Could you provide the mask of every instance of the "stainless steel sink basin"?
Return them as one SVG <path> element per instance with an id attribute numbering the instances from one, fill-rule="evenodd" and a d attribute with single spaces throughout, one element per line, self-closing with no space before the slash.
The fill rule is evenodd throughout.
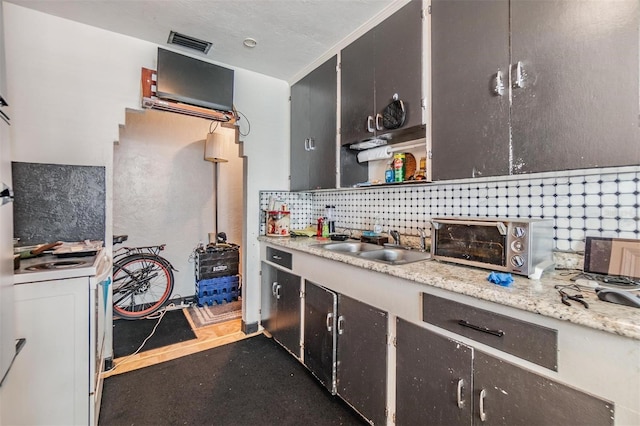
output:
<path id="1" fill-rule="evenodd" d="M 324 249 L 337 252 L 346 253 L 357 253 L 373 251 L 378 251 L 383 249 L 383 247 L 378 245 L 374 244 L 360 242 L 354 241 L 356 242 L 340 242 L 324 244 L 319 246 Z"/>
<path id="2" fill-rule="evenodd" d="M 363 252 L 359 254 L 360 257 L 368 259 L 396 265 L 431 259 L 430 253 L 410 250 L 385 248 L 381 250 L 368 252 Z"/>
<path id="3" fill-rule="evenodd" d="M 340 242 L 336 243 L 320 244 L 316 246 L 322 249 L 340 253 L 378 262 L 395 265 L 400 265 L 430 259 L 430 253 L 403 249 L 399 248 L 389 248 L 374 244 L 358 242 Z"/>

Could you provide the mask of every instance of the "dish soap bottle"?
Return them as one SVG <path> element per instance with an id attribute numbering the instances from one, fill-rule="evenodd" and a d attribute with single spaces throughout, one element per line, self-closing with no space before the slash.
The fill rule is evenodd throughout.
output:
<path id="1" fill-rule="evenodd" d="M 376 217 L 373 230 L 374 230 L 374 233 L 378 235 L 382 233 L 382 226 L 380 222 L 380 218 Z"/>
<path id="2" fill-rule="evenodd" d="M 392 164 L 392 162 L 389 162 L 385 171 L 385 183 L 390 183 L 394 181 L 394 172 Z"/>

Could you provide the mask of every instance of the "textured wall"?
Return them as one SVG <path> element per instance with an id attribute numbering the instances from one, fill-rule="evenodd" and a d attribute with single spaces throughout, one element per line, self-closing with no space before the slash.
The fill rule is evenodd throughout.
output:
<path id="1" fill-rule="evenodd" d="M 214 164 L 204 160 L 204 140 L 209 130 L 211 122 L 200 118 L 184 116 L 167 112 L 150 110 L 143 112 L 127 112 L 126 125 L 121 132 L 120 142 L 114 150 L 114 179 L 113 194 L 114 234 L 126 234 L 130 237 L 124 246 L 138 246 L 167 244 L 166 249 L 162 254 L 179 270 L 174 272 L 175 282 L 173 297 L 193 296 L 195 292 L 194 264 L 191 258 L 194 249 L 200 242 L 208 243 L 208 232 L 213 232 L 214 214 Z M 221 163 L 219 174 L 219 230 L 226 232 L 230 242 L 240 244 L 242 240 L 243 219 L 242 214 L 243 194 L 229 186 L 243 180 L 243 163 L 239 155 L 239 146 L 233 143 L 233 130 L 219 127 L 216 131 L 226 135 L 225 156 L 230 162 Z"/>
<path id="2" fill-rule="evenodd" d="M 105 209 L 106 203 L 105 192 L 105 168 L 98 166 L 81 166 L 14 162 L 12 169 L 15 198 L 14 203 L 14 236 L 20 238 L 20 245 L 27 245 L 57 241 L 81 241 L 85 239 L 105 240 Z"/>

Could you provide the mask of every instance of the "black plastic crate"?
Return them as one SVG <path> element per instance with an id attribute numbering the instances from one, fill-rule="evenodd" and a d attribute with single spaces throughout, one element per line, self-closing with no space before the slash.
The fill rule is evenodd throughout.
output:
<path id="1" fill-rule="evenodd" d="M 205 248 L 200 248 L 196 250 L 195 257 L 195 275 L 196 281 L 239 274 L 239 246 L 232 244 L 224 247 L 214 245 L 210 245 Z"/>

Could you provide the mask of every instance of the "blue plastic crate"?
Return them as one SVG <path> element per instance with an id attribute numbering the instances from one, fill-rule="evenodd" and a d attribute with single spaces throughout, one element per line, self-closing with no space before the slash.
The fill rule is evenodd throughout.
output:
<path id="1" fill-rule="evenodd" d="M 211 305 L 215 303 L 220 304 L 224 302 L 230 302 L 238 299 L 239 293 L 239 284 L 240 282 L 238 274 L 233 276 L 228 276 L 201 280 L 196 282 L 196 293 L 198 301 L 198 306 Z"/>

